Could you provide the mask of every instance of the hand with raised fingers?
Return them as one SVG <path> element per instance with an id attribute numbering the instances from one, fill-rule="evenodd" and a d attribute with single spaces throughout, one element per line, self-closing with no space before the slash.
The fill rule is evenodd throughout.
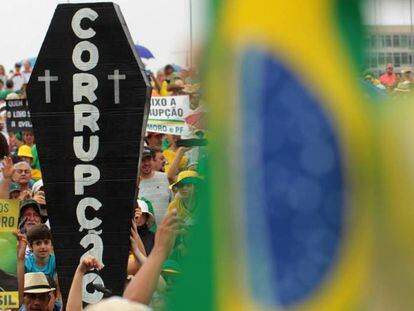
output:
<path id="1" fill-rule="evenodd" d="M 17 249 L 17 256 L 19 260 L 25 260 L 26 249 L 27 245 L 27 240 L 25 234 L 22 233 L 18 230 L 12 233 L 16 236 L 18 244 Z"/>
<path id="2" fill-rule="evenodd" d="M 3 165 L 2 172 L 5 179 L 11 180 L 12 177 L 14 172 L 14 167 L 12 159 L 9 157 L 5 156 L 2 161 Z"/>

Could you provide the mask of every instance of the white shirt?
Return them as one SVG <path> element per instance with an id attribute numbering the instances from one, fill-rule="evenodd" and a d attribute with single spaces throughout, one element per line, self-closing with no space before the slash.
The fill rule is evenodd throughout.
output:
<path id="1" fill-rule="evenodd" d="M 139 197 L 144 198 L 151 202 L 152 206 L 154 210 L 156 222 L 160 223 L 164 217 L 168 206 L 171 201 L 172 197 L 171 191 L 169 187 L 169 182 L 166 173 L 155 171 L 153 177 L 146 179 L 141 179 L 139 186 Z"/>

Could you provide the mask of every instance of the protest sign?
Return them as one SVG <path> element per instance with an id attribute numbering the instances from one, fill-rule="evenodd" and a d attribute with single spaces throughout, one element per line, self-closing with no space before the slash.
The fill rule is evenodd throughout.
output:
<path id="1" fill-rule="evenodd" d="M 112 3 L 58 4 L 34 67 L 27 91 L 39 158 L 41 163 L 60 285 L 65 300 L 75 271 L 81 257 L 91 254 L 105 265 L 104 269 L 86 274 L 83 283 L 83 302 L 96 303 L 104 297 L 92 284 L 98 284 L 111 290 L 114 295 L 121 295 L 124 287 L 129 246 L 129 234 L 134 204 L 135 188 L 143 127 L 149 107 L 150 86 L 118 6 Z"/>
<path id="2" fill-rule="evenodd" d="M 149 132 L 153 132 L 176 135 L 180 135 L 184 133 L 185 129 L 185 117 L 189 114 L 190 110 L 189 103 L 190 105 L 189 96 L 185 95 L 185 96 L 152 97 L 149 115 L 146 130 Z"/>
<path id="3" fill-rule="evenodd" d="M 30 112 L 28 107 L 28 103 L 26 99 L 17 99 L 15 100 L 6 100 L 7 120 L 7 127 L 8 131 L 14 132 L 27 131 L 32 131 L 32 125 L 30 117 Z"/>
<path id="4" fill-rule="evenodd" d="M 17 256 L 16 239 L 13 233 L 18 228 L 18 222 L 19 204 L 17 200 L 0 200 L 0 309 L 13 308 L 19 308 L 18 294 L 17 273 Z"/>

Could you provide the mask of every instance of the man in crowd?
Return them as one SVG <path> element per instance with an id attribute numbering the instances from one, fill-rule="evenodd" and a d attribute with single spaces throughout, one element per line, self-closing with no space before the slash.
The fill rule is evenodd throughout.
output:
<path id="1" fill-rule="evenodd" d="M 167 176 L 164 172 L 154 171 L 152 164 L 153 160 L 153 153 L 147 148 L 145 148 L 142 155 L 140 170 L 139 197 L 144 197 L 151 202 L 154 209 L 155 216 L 157 223 L 160 223 L 164 216 L 167 208 L 171 200 L 172 195 L 169 186 L 169 181 Z"/>
<path id="2" fill-rule="evenodd" d="M 32 72 L 31 64 L 30 61 L 26 60 L 24 63 L 24 67 L 23 76 L 24 74 L 25 83 L 28 83 L 29 80 Z"/>
<path id="3" fill-rule="evenodd" d="M 160 133 L 152 132 L 148 132 L 147 135 L 144 140 L 149 148 L 161 148 L 162 144 L 162 141 L 164 134 Z"/>
<path id="4" fill-rule="evenodd" d="M 23 303 L 26 311 L 49 311 L 49 305 L 51 301 L 51 297 L 50 293 L 54 291 L 54 288 L 51 288 L 47 279 L 44 273 L 40 272 L 36 272 L 32 273 L 26 273 L 24 276 L 24 291 L 23 289 L 24 296 Z"/>
<path id="5" fill-rule="evenodd" d="M 21 191 L 28 190 L 30 190 L 33 184 L 31 172 L 31 165 L 26 162 L 22 161 L 17 163 L 14 166 L 14 170 L 12 178 L 14 182 L 16 182 L 19 186 Z"/>
<path id="6" fill-rule="evenodd" d="M 27 83 L 23 74 L 22 72 L 21 74 L 21 63 L 16 63 L 15 66 L 15 72 L 12 77 L 12 78 L 14 85 L 13 90 L 15 91 L 19 91 L 21 90 L 23 85 Z"/>
<path id="7" fill-rule="evenodd" d="M 154 171 L 165 172 L 166 159 L 165 158 L 163 151 L 159 148 L 151 148 L 151 151 L 153 155 L 152 158 L 153 158 L 152 162 L 152 166 Z"/>
<path id="8" fill-rule="evenodd" d="M 9 157 L 5 157 L 3 160 L 3 169 L 2 167 L 3 178 L 0 182 L 0 198 L 5 199 L 9 198 L 9 192 L 11 183 L 14 182 L 18 185 L 21 192 L 25 192 L 30 193 L 31 188 L 34 182 L 31 178 L 31 166 L 26 162 L 22 161 L 17 163 L 13 165 L 13 160 Z"/>
<path id="9" fill-rule="evenodd" d="M 395 73 L 394 72 L 394 68 L 392 64 L 387 64 L 386 69 L 385 67 L 386 72 L 382 75 L 381 74 L 380 80 L 381 84 L 385 86 L 388 90 L 392 90 L 393 87 L 398 83 L 398 79 Z"/>
<path id="10" fill-rule="evenodd" d="M 27 145 L 22 145 L 18 150 L 17 156 L 23 161 L 26 162 L 32 167 L 34 161 L 34 157 L 32 151 L 32 147 L 31 147 Z M 42 178 L 41 171 L 35 168 L 32 168 L 31 175 L 32 179 L 36 181 Z"/>
<path id="11" fill-rule="evenodd" d="M 31 228 L 44 222 L 45 222 L 46 218 L 47 217 L 43 216 L 39 205 L 35 200 L 31 199 L 29 199 L 21 201 L 20 205 L 19 218 L 19 225 L 24 219 L 25 221 L 24 226 L 22 229 L 23 233 L 28 232 Z"/>

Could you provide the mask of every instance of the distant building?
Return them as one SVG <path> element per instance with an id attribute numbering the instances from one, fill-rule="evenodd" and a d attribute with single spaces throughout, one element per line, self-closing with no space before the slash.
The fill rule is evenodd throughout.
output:
<path id="1" fill-rule="evenodd" d="M 407 67 L 412 68 L 414 57 L 414 36 L 412 33 L 412 28 L 408 25 L 399 26 L 395 25 L 380 25 L 376 26 L 366 26 L 365 44 L 366 50 L 364 62 L 364 67 L 376 75 L 382 74 L 385 70 L 385 65 L 389 63 L 393 64 L 396 73 Z"/>

